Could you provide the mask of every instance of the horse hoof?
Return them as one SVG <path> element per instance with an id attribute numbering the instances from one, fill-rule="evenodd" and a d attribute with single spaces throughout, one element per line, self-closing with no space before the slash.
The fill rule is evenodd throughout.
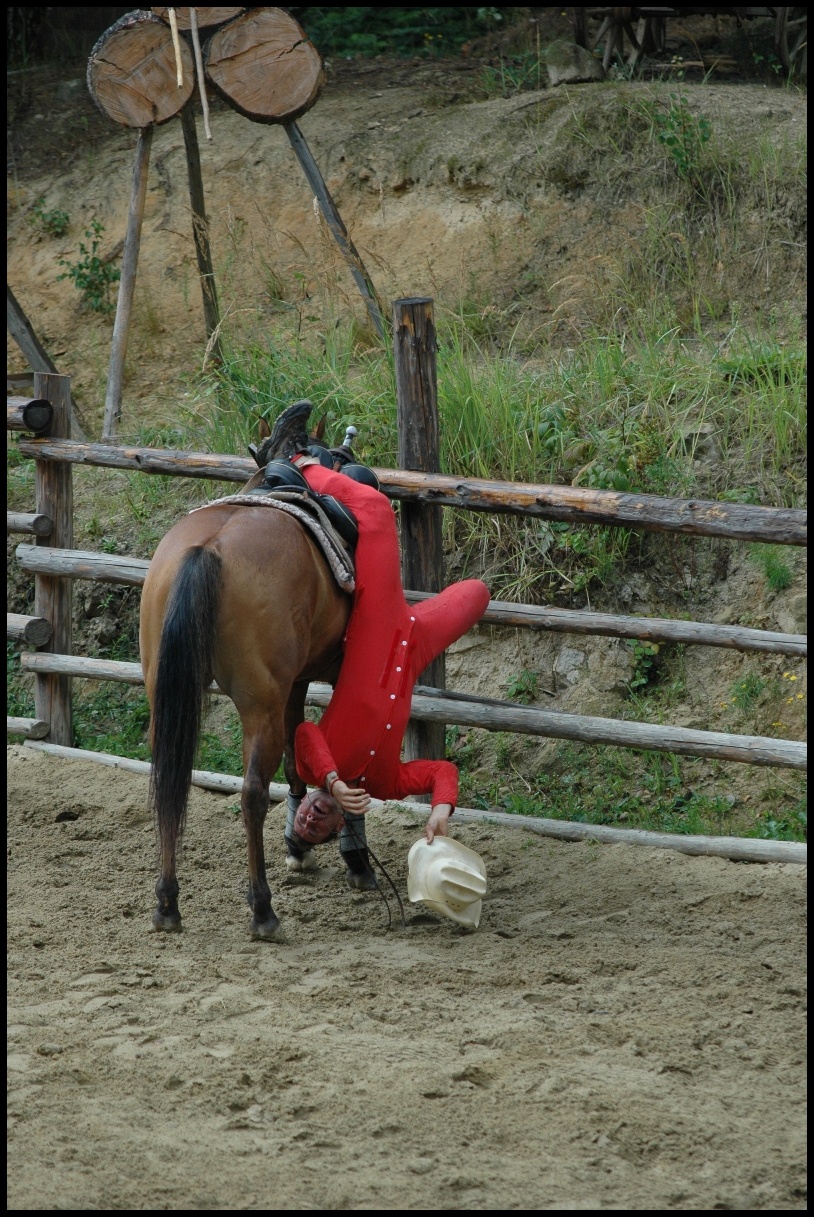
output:
<path id="1" fill-rule="evenodd" d="M 376 890 L 378 886 L 374 873 L 371 868 L 361 874 L 357 874 L 347 868 L 345 874 L 346 881 L 348 886 L 351 890 L 362 891 L 372 891 Z"/>
<path id="2" fill-rule="evenodd" d="M 171 914 L 161 912 L 157 909 L 153 914 L 151 922 L 151 932 L 178 933 L 182 931 L 182 922 L 180 913 L 176 912 Z"/>
<path id="3" fill-rule="evenodd" d="M 299 873 L 305 871 L 312 871 L 318 869 L 318 863 L 313 851 L 307 851 L 300 859 L 290 854 L 286 856 L 285 863 L 287 870 L 294 873 Z"/>
<path id="4" fill-rule="evenodd" d="M 285 937 L 279 920 L 273 913 L 266 921 L 260 922 L 255 918 L 252 919 L 250 926 L 250 933 L 253 939 L 272 942 L 285 942 Z"/>

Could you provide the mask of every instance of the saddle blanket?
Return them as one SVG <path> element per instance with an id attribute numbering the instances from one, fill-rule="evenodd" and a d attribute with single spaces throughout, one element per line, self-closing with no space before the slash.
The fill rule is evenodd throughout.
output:
<path id="1" fill-rule="evenodd" d="M 319 545 L 340 588 L 351 594 L 355 589 L 355 569 L 352 556 L 319 505 L 312 502 L 307 509 L 302 506 L 303 497 L 296 492 L 290 493 L 277 491 L 269 494 L 250 493 L 227 496 L 195 508 L 192 512 L 216 505 L 243 505 L 255 507 L 261 506 L 283 511 L 299 520 L 311 533 Z"/>

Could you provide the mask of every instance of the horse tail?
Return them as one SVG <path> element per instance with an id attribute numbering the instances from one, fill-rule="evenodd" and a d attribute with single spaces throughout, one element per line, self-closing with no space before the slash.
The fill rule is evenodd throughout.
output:
<path id="1" fill-rule="evenodd" d="M 205 546 L 195 546 L 186 552 L 176 575 L 167 605 L 160 642 L 153 699 L 151 732 L 153 760 L 150 785 L 150 799 L 155 810 L 158 833 L 162 846 L 173 857 L 183 831 L 194 759 L 202 721 L 206 691 L 213 678 L 213 666 L 221 583 L 222 565 L 220 556 Z"/>

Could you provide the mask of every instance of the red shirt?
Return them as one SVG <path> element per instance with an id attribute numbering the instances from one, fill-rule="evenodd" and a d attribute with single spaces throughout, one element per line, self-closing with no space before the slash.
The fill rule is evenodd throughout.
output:
<path id="1" fill-rule="evenodd" d="M 385 799 L 432 792 L 432 802 L 457 804 L 458 782 L 457 766 L 447 761 L 400 762 L 401 745 L 410 714 L 413 687 L 422 669 L 480 619 L 489 601 L 488 587 L 477 579 L 454 584 L 432 600 L 410 607 L 404 598 L 401 582 L 397 528 L 391 504 L 382 493 L 314 464 L 302 470 L 310 486 L 318 492 L 332 494 L 352 509 L 359 523 L 354 604 L 345 638 L 344 658 L 332 698 L 318 725 L 303 722 L 294 736 L 298 775 L 309 784 L 323 785 L 327 774 L 334 769 L 347 784 L 363 786 L 373 797 Z"/>

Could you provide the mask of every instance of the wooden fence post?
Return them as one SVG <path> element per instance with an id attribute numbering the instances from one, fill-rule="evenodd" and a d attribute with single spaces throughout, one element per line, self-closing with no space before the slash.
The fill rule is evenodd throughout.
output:
<path id="1" fill-rule="evenodd" d="M 35 460 L 36 512 L 48 517 L 54 524 L 50 535 L 36 538 L 36 544 L 68 548 L 73 548 L 72 466 L 67 463 Z M 37 574 L 35 578 L 35 615 L 51 623 L 52 631 L 50 640 L 43 649 L 49 652 L 70 655 L 72 648 L 72 580 Z M 53 743 L 70 747 L 73 743 L 71 692 L 71 677 L 48 673 L 35 678 L 35 717 L 50 724 L 49 740 Z M 37 372 L 34 378 L 35 397 L 50 400 L 54 411 L 49 436 L 69 439 L 71 415 L 70 376 Z"/>
<path id="2" fill-rule="evenodd" d="M 439 426 L 437 400 L 436 341 L 432 298 L 402 298 L 393 303 L 393 341 L 398 407 L 398 468 L 433 473 L 440 472 Z M 443 587 L 442 507 L 413 503 L 401 503 L 402 584 L 411 590 L 437 592 Z M 405 738 L 405 759 L 442 759 L 445 754 L 445 725 L 441 723 L 410 722 Z M 445 662 L 442 654 L 418 677 L 421 684 L 442 688 L 445 684 Z"/>

